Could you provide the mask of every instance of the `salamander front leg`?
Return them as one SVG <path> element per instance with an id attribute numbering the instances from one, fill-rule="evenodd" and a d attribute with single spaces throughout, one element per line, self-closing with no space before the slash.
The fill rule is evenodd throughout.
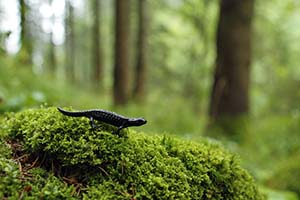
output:
<path id="1" fill-rule="evenodd" d="M 112 133 L 115 134 L 119 136 L 121 135 L 119 134 L 121 130 L 128 127 L 129 126 L 125 123 L 123 124 L 120 126 L 119 126 L 117 130 Z"/>
<path id="2" fill-rule="evenodd" d="M 90 117 L 90 124 L 92 128 L 93 130 L 94 128 L 94 130 L 98 128 L 99 127 L 95 125 L 93 117 Z"/>

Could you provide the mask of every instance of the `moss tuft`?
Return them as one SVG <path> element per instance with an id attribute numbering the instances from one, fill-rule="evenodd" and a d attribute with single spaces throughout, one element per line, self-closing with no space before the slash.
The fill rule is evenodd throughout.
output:
<path id="1" fill-rule="evenodd" d="M 58 177 L 56 177 L 51 173 L 49 173 L 44 170 L 40 168 L 35 168 L 31 170 L 26 171 L 21 171 L 17 163 L 9 159 L 0 158 L 0 199 L 63 199 L 75 199 L 76 194 L 75 193 L 76 191 L 74 187 L 65 185 Z"/>
<path id="2" fill-rule="evenodd" d="M 92 131 L 87 118 L 75 118 L 63 116 L 54 108 L 42 108 L 22 111 L 18 113 L 9 115 L 4 124 L 3 130 L 6 136 L 6 140 L 11 144 L 15 157 L 20 157 L 28 154 L 28 159 L 21 161 L 24 166 L 29 165 L 37 169 L 42 168 L 51 173 L 55 174 L 54 179 L 62 181 L 54 184 L 59 185 L 63 181 L 75 187 L 77 192 L 81 191 L 80 198 L 87 199 L 217 199 L 226 199 L 230 200 L 241 199 L 249 199 L 258 200 L 263 198 L 258 192 L 253 180 L 249 174 L 241 168 L 236 158 L 217 145 L 208 142 L 204 140 L 200 143 L 187 142 L 164 136 L 148 136 L 144 134 L 124 130 L 121 138 L 110 133 L 115 129 L 107 124 L 99 123 L 101 127 L 98 131 Z M 71 194 L 71 189 L 66 187 L 65 192 Z"/>

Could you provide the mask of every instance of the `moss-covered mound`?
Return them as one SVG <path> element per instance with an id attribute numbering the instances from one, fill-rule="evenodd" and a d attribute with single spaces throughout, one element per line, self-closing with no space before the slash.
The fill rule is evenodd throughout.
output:
<path id="1" fill-rule="evenodd" d="M 258 192 L 253 180 L 247 172 L 241 168 L 236 158 L 218 146 L 205 141 L 198 143 L 188 142 L 161 136 L 147 136 L 141 133 L 123 131 L 121 137 L 111 134 L 114 127 L 99 123 L 101 128 L 94 132 L 90 127 L 88 119 L 67 117 L 61 114 L 54 108 L 28 110 L 10 115 L 2 124 L 1 131 L 13 152 L 12 156 L 14 160 L 7 163 L 0 162 L 1 168 L 3 164 L 5 170 L 0 169 L 0 176 L 8 177 L 3 184 L 20 185 L 14 189 L 10 188 L 4 193 L 0 191 L 0 198 L 21 195 L 25 198 L 45 194 L 42 189 L 47 190 L 47 194 L 52 194 L 51 189 L 56 191 L 60 198 L 66 198 L 70 197 L 88 199 L 224 199 L 228 200 L 235 199 L 264 199 Z M 18 173 L 14 169 L 19 162 Z M 26 174 L 30 176 L 23 179 Z"/>

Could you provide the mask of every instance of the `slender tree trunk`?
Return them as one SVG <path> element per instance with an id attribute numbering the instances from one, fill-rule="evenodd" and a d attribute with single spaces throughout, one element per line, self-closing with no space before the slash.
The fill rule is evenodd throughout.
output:
<path id="1" fill-rule="evenodd" d="M 210 116 L 212 120 L 217 120 L 224 117 L 234 117 L 249 113 L 249 82 L 251 53 L 251 24 L 253 13 L 254 0 L 246 0 L 242 1 L 238 0 L 221 0 L 220 13 L 217 34 L 217 41 L 216 45 L 217 49 L 217 55 L 215 72 L 210 104 Z"/>
<path id="2" fill-rule="evenodd" d="M 92 76 L 93 84 L 97 90 L 98 89 L 102 87 L 103 77 L 103 56 L 100 39 L 101 41 L 100 21 L 100 16 L 99 12 L 101 3 L 100 0 L 93 0 L 92 3 L 92 12 L 93 16 L 92 35 L 92 68 L 93 78 Z"/>
<path id="3" fill-rule="evenodd" d="M 52 30 L 49 36 L 49 56 L 48 54 L 49 58 L 48 57 L 49 61 L 49 66 L 48 68 L 51 74 L 55 74 L 56 70 L 56 62 L 55 49 L 55 45 L 53 41 L 53 33 Z"/>
<path id="4" fill-rule="evenodd" d="M 128 101 L 128 93 L 129 59 L 129 53 L 130 47 L 129 49 L 130 15 L 130 0 L 115 0 L 115 12 L 116 16 L 115 27 L 115 54 L 114 77 L 114 105 L 125 105 Z"/>
<path id="5" fill-rule="evenodd" d="M 49 35 L 49 41 L 48 58 L 48 69 L 52 75 L 54 75 L 56 71 L 56 62 L 55 49 L 55 45 L 53 39 L 53 31 L 52 29 Z M 51 24 L 54 25 L 55 21 L 55 16 L 56 15 L 52 14 L 51 19 Z M 53 1 L 54 0 L 48 0 L 49 5 L 51 5 Z"/>
<path id="6" fill-rule="evenodd" d="M 66 75 L 67 79 L 71 82 L 75 82 L 75 36 L 74 31 L 75 33 L 74 26 L 74 9 L 70 2 L 70 0 L 67 0 L 66 3 L 66 11 L 65 34 L 66 54 Z"/>
<path id="7" fill-rule="evenodd" d="M 20 38 L 21 47 L 20 52 L 20 56 L 21 62 L 22 62 L 26 64 L 31 64 L 32 54 L 32 42 L 30 36 L 29 29 L 29 25 L 26 17 L 28 13 L 28 7 L 26 4 L 25 0 L 19 0 L 19 4 L 20 20 L 20 25 L 21 29 Z"/>
<path id="8" fill-rule="evenodd" d="M 27 11 L 26 7 L 25 0 L 19 0 L 19 4 L 20 16 L 20 22 L 21 30 L 20 37 L 21 45 L 24 46 L 23 44 L 26 37 L 26 16 L 25 18 L 26 14 L 26 9 Z"/>
<path id="9" fill-rule="evenodd" d="M 144 101 L 145 95 L 145 89 L 147 61 L 147 38 L 148 26 L 147 21 L 148 23 L 147 8 L 147 0 L 139 0 L 138 3 L 138 31 L 137 52 L 137 62 L 135 70 L 135 78 L 133 96 L 134 94 L 134 99 L 140 102 Z"/>

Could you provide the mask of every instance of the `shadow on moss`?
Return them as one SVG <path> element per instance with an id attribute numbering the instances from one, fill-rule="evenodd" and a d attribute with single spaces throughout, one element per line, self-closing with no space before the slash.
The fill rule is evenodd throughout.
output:
<path id="1" fill-rule="evenodd" d="M 124 130 L 122 138 L 110 133 L 115 129 L 107 124 L 98 123 L 102 127 L 96 131 L 91 130 L 87 118 L 74 118 L 63 116 L 54 108 L 42 108 L 22 111 L 18 113 L 9 115 L 3 124 L 2 134 L 11 145 L 14 159 L 19 161 L 22 166 L 37 169 L 43 168 L 49 174 L 55 174 L 54 178 L 59 181 L 53 185 L 68 183 L 69 186 L 61 187 L 72 197 L 87 199 L 229 199 L 264 199 L 258 192 L 253 180 L 249 174 L 241 168 L 236 158 L 217 145 L 204 140 L 199 143 L 188 142 L 163 136 L 148 136 L 144 134 Z M 17 159 L 25 155 L 29 155 L 27 160 Z M 76 196 L 74 189 L 78 192 L 81 196 Z M 31 173 L 36 176 L 35 172 Z"/>

